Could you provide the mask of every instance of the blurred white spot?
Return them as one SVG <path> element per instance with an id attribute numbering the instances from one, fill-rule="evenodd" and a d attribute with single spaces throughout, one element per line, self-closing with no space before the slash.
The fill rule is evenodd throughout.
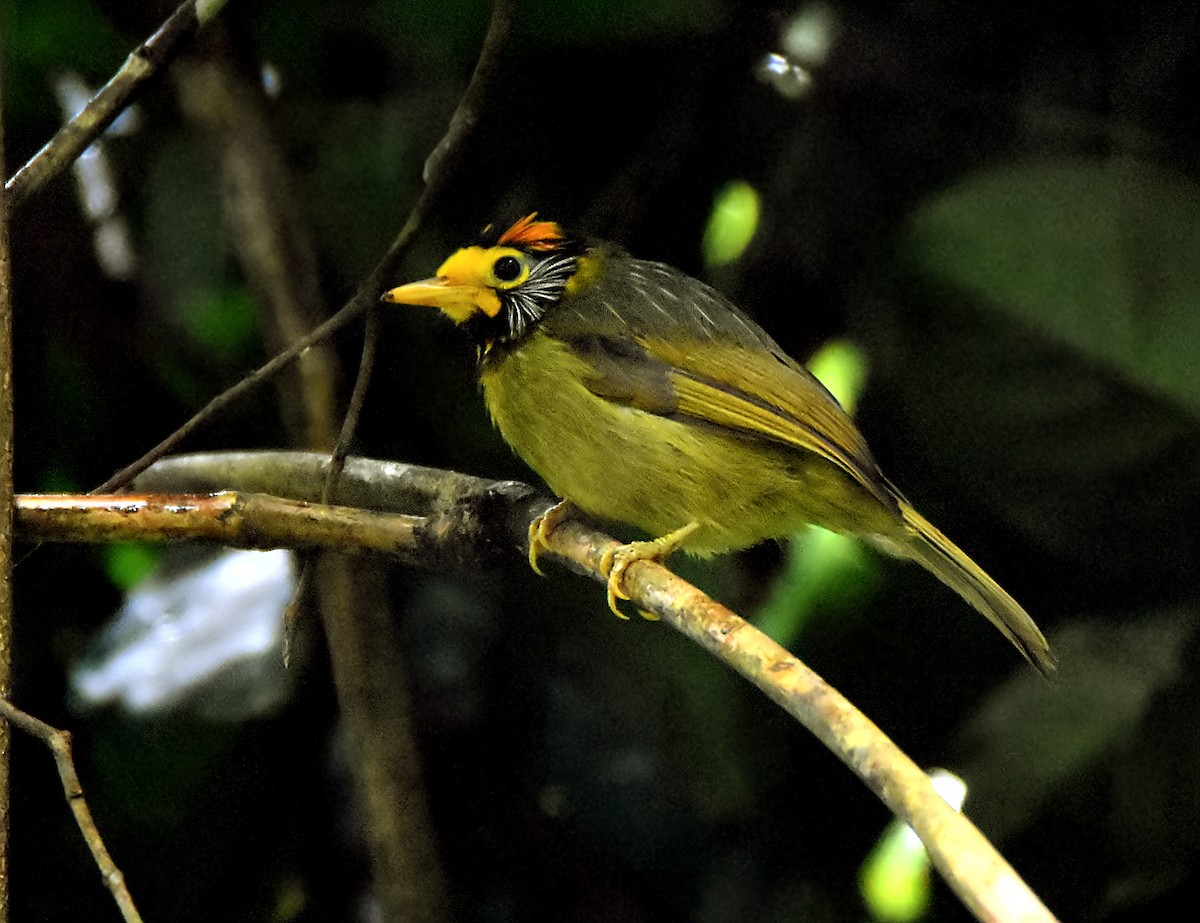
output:
<path id="1" fill-rule="evenodd" d="M 82 208 L 94 231 L 94 245 L 97 259 L 106 275 L 118 279 L 130 279 L 136 270 L 136 259 L 127 224 L 119 212 L 119 194 L 106 153 L 102 136 L 85 150 L 73 165 Z M 65 121 L 69 121 L 83 109 L 93 95 L 92 91 L 76 73 L 68 72 L 58 76 L 54 88 Z M 129 134 L 138 128 L 137 110 L 131 107 L 123 112 L 105 132 L 104 137 Z"/>
<path id="2" fill-rule="evenodd" d="M 830 6 L 820 1 L 803 5 L 785 24 L 780 35 L 780 51 L 766 54 L 757 67 L 757 75 L 761 81 L 771 86 L 785 98 L 795 100 L 802 98 L 812 89 L 815 72 L 827 63 L 838 38 L 840 27 L 836 11 Z"/>
<path id="3" fill-rule="evenodd" d="M 811 88 L 813 80 L 812 75 L 805 69 L 794 63 L 782 54 L 770 53 L 764 56 L 757 69 L 757 75 L 762 82 L 767 84 L 787 99 L 794 100 L 802 98 Z"/>
<path id="4" fill-rule="evenodd" d="M 116 279 L 131 279 L 135 272 L 137 265 L 128 226 L 123 217 L 117 216 L 104 221 L 95 228 L 94 242 L 97 258 L 103 271 L 109 276 Z"/>
<path id="5" fill-rule="evenodd" d="M 817 2 L 804 5 L 786 24 L 781 35 L 781 43 L 785 53 L 801 66 L 810 69 L 818 69 L 827 62 L 838 37 L 839 25 L 836 11 L 826 4 Z"/>
<path id="6" fill-rule="evenodd" d="M 159 713 L 186 708 L 218 720 L 240 720 L 273 712 L 285 701 L 291 684 L 282 663 L 283 612 L 293 593 L 295 582 L 293 555 L 285 549 L 265 552 L 225 550 L 199 563 L 181 567 L 168 560 L 131 592 L 113 621 L 101 631 L 83 662 L 72 671 L 71 684 L 79 703 L 88 708 L 113 703 L 131 713 Z"/>
<path id="7" fill-rule="evenodd" d="M 941 798 L 957 811 L 961 811 L 968 791 L 966 782 L 955 774 L 943 769 L 934 769 L 929 771 L 931 785 Z"/>
<path id="8" fill-rule="evenodd" d="M 282 91 L 282 75 L 277 67 L 270 63 L 264 63 L 261 69 L 261 82 L 264 93 L 269 99 L 277 99 Z"/>

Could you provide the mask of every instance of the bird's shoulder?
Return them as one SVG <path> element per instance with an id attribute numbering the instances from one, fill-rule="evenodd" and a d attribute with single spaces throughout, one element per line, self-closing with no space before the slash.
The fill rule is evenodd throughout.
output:
<path id="1" fill-rule="evenodd" d="M 592 247 L 580 258 L 579 283 L 570 288 L 552 317 L 547 317 L 547 333 L 554 335 L 560 332 L 632 337 L 707 342 L 719 341 L 750 349 L 761 349 L 782 354 L 782 350 L 767 333 L 719 291 L 669 264 L 634 258 L 613 245 Z"/>

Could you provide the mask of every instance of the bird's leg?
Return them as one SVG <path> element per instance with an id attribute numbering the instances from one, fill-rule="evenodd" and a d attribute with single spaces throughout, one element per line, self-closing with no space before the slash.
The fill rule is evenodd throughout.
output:
<path id="1" fill-rule="evenodd" d="M 576 507 L 569 500 L 562 500 L 534 520 L 529 526 L 529 563 L 534 572 L 541 576 L 545 576 L 538 564 L 538 558 L 541 552 L 549 549 L 548 537 L 560 524 L 576 512 Z"/>
<path id="2" fill-rule="evenodd" d="M 700 526 L 699 522 L 692 521 L 677 530 L 653 540 L 631 542 L 607 551 L 601 559 L 600 569 L 608 574 L 607 596 L 610 609 L 620 618 L 628 618 L 618 608 L 618 599 L 630 599 L 623 586 L 624 574 L 628 567 L 636 561 L 646 560 L 659 561 L 667 557 L 681 546 Z M 654 618 L 643 613 L 643 617 Z"/>

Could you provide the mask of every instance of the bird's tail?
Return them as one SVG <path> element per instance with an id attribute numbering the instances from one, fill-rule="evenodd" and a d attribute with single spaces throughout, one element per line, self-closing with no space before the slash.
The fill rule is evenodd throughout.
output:
<path id="1" fill-rule="evenodd" d="M 901 512 L 909 533 L 898 552 L 918 562 L 980 612 L 1013 643 L 1029 662 L 1045 675 L 1052 673 L 1056 666 L 1056 660 L 1044 636 L 1027 612 L 980 567 L 905 501 L 900 501 Z"/>

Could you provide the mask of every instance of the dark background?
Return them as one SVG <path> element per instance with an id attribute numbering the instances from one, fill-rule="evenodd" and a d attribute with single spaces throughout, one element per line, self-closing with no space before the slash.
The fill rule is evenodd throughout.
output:
<path id="1" fill-rule="evenodd" d="M 1159 920 L 1194 894 L 1200 866 L 1196 637 L 1200 438 L 1200 199 L 1196 95 L 1200 15 L 1192 4 L 899 3 L 559 2 L 520 3 L 517 29 L 472 140 L 396 283 L 429 275 L 445 255 L 494 217 L 535 210 L 711 280 L 747 309 L 792 353 L 804 357 L 834 335 L 858 344 L 870 367 L 857 417 L 887 475 L 1028 607 L 1060 653 L 1061 678 L 1042 683 L 991 628 L 919 569 L 868 555 L 858 587 L 831 587 L 789 643 L 923 765 L 944 765 L 967 778 L 968 811 L 1059 916 L 1079 920 Z M 863 920 L 857 874 L 889 817 L 849 772 L 749 686 L 660 626 L 612 619 L 595 587 L 557 570 L 539 581 L 515 563 L 508 571 L 462 575 L 395 569 L 391 588 L 407 649 L 434 818 L 459 920 Z M 185 708 L 151 718 L 70 711 L 67 673 L 121 599 L 104 549 L 45 547 L 17 570 L 16 703 L 75 734 L 80 770 L 100 825 L 148 920 L 360 920 L 369 883 L 319 638 L 286 708 L 242 723 L 201 718 Z M 140 96 L 138 128 L 105 143 L 139 263 L 124 280 L 101 271 L 73 179 L 65 174 L 13 214 L 18 490 L 85 490 L 104 480 L 264 358 L 203 145 L 180 111 L 168 76 Z M 441 136 L 474 64 L 490 8 L 483 2 L 235 2 L 219 17 L 226 53 L 278 74 L 270 125 L 282 141 L 332 312 L 378 260 L 420 191 L 422 161 Z M 496 477 L 533 478 L 489 427 L 463 343 L 431 311 L 390 314 L 357 451 Z M 8 1 L 1 3 L 8 173 L 33 154 L 60 124 L 49 82 L 70 68 L 98 87 L 170 9 L 156 4 Z M 13 785 L 13 920 L 116 919 L 39 746 L 17 739 Z M 731 179 L 749 182 L 763 202 L 757 234 L 738 262 L 710 272 L 699 247 L 716 193 Z M 751 617 L 791 558 L 774 545 L 704 564 L 682 563 L 684 572 Z M 824 17 L 830 43 L 806 93 L 791 99 L 759 74 L 797 16 Z M 190 441 L 189 449 L 287 445 L 269 388 Z M 928 919 L 963 919 L 962 906 L 938 884 Z M 335 340 L 349 369 L 359 346 L 353 330 Z"/>

